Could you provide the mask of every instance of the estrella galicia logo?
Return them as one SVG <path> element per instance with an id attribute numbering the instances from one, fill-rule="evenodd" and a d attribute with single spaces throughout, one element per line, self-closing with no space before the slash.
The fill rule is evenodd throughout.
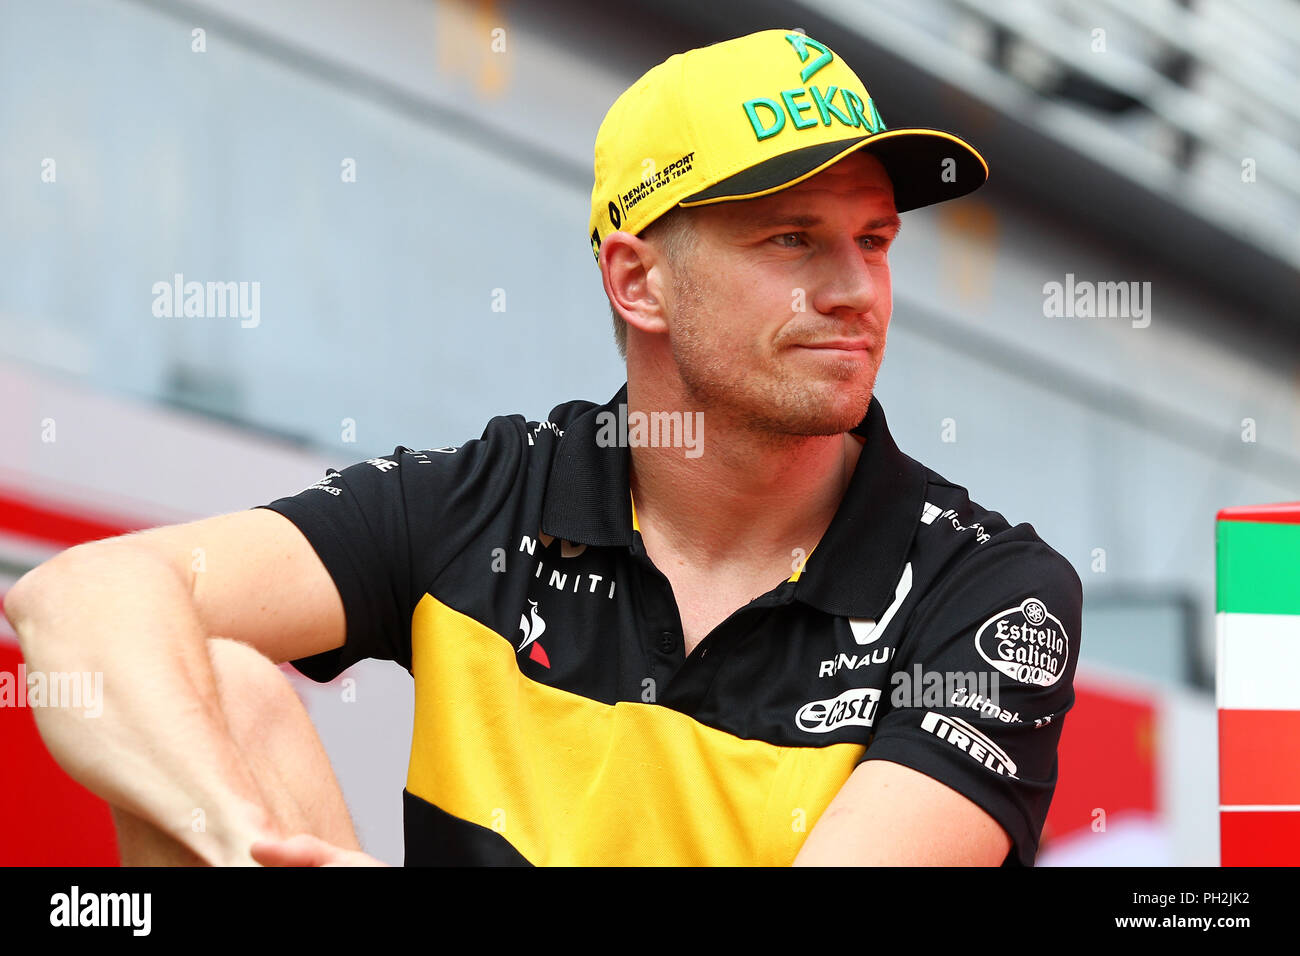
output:
<path id="1" fill-rule="evenodd" d="M 796 713 L 795 720 L 798 728 L 810 733 L 826 733 L 845 726 L 869 727 L 873 724 L 881 694 L 877 688 L 854 688 L 842 693 L 835 698 L 811 701 L 801 706 Z"/>
<path id="2" fill-rule="evenodd" d="M 985 660 L 1000 672 L 1022 683 L 1051 686 L 1061 678 L 1068 660 L 1068 637 L 1060 620 L 1049 612 L 1041 600 L 1031 596 L 1019 605 L 997 613 L 982 624 L 975 637 L 976 649 Z"/>
<path id="3" fill-rule="evenodd" d="M 546 624 L 543 618 L 538 613 L 536 601 L 529 599 L 529 615 L 521 614 L 520 629 L 525 637 L 517 649 L 517 653 L 521 653 L 525 647 L 532 646 L 528 657 L 549 669 L 549 659 L 544 649 L 537 641 L 546 628 Z"/>

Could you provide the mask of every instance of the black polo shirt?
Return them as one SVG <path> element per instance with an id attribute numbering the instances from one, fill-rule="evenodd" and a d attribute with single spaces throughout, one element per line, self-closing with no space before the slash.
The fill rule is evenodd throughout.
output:
<path id="1" fill-rule="evenodd" d="M 607 405 L 568 401 L 540 423 L 515 415 L 493 417 L 480 438 L 456 447 L 395 452 L 335 471 L 300 493 L 265 505 L 292 520 L 312 544 L 339 589 L 348 622 L 344 647 L 293 663 L 306 676 L 326 682 L 363 657 L 395 660 L 415 681 L 415 725 L 404 801 L 406 864 L 789 864 L 829 802 L 861 761 L 881 758 L 913 768 L 966 795 L 995 818 L 1014 840 L 1006 863 L 1032 865 L 1057 774 L 1056 751 L 1078 656 L 1082 590 L 1077 573 L 1024 522 L 1015 526 L 969 499 L 969 493 L 897 450 L 878 399 L 854 432 L 866 440 L 845 496 L 823 539 L 786 580 L 734 612 L 685 657 L 680 619 L 669 581 L 649 560 L 636 524 L 626 444 L 596 440 L 627 395 L 626 384 Z"/>

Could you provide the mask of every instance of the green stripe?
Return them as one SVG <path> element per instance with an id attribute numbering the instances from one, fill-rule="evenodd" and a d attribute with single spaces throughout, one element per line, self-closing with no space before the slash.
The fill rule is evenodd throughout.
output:
<path id="1" fill-rule="evenodd" d="M 1300 525 L 1271 522 L 1218 521 L 1217 526 L 1217 611 L 1222 612 L 1300 615 Z"/>

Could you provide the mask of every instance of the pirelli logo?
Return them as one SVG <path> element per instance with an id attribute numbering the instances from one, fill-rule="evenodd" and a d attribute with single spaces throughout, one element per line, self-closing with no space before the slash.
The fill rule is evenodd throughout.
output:
<path id="1" fill-rule="evenodd" d="M 962 719 L 943 715 L 928 710 L 921 721 L 922 729 L 950 743 L 987 768 L 999 774 L 1016 779 L 1016 765 L 1005 751 L 984 734 Z"/>

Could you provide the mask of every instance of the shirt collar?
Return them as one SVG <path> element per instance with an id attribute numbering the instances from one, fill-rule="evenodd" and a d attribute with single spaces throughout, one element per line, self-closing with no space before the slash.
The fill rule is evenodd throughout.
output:
<path id="1" fill-rule="evenodd" d="M 900 451 L 892 439 L 878 398 L 873 397 L 866 415 L 852 431 L 866 440 L 842 502 L 825 534 L 808 558 L 795 583 L 794 597 L 829 613 L 842 616 L 878 617 L 892 602 L 922 511 L 927 480 L 925 467 Z M 627 402 L 626 382 L 607 404 L 593 406 L 576 417 L 564 430 L 551 466 L 543 507 L 542 532 L 564 540 L 596 546 L 631 546 L 633 538 L 629 482 L 630 449 L 596 442 L 601 412 L 617 414 L 618 406 Z"/>

